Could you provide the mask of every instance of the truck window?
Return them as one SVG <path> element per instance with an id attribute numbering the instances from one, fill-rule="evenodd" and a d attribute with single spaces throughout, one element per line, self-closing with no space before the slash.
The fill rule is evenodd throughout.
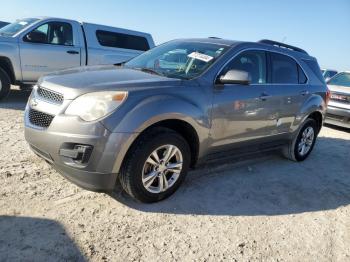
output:
<path id="1" fill-rule="evenodd" d="M 99 43 L 103 46 L 118 48 L 130 49 L 137 50 L 146 51 L 150 49 L 149 46 L 147 39 L 144 37 L 133 35 L 126 34 L 107 31 L 99 30 L 96 31 L 96 36 L 98 40 Z"/>
<path id="2" fill-rule="evenodd" d="M 73 46 L 73 35 L 72 28 L 71 24 L 63 22 L 49 22 L 44 24 L 43 24 L 38 27 L 25 36 L 23 40 L 27 42 L 39 43 L 48 44 L 58 45 Z"/>

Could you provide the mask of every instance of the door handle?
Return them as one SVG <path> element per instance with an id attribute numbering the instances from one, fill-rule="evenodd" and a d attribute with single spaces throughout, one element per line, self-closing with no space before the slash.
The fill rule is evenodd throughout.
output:
<path id="1" fill-rule="evenodd" d="M 300 92 L 300 95 L 304 96 L 309 94 L 309 91 L 308 90 L 304 90 Z"/>
<path id="2" fill-rule="evenodd" d="M 79 54 L 79 52 L 74 50 L 68 50 L 67 53 L 70 54 Z"/>
<path id="3" fill-rule="evenodd" d="M 267 94 L 268 93 L 263 92 L 259 97 L 260 100 L 265 101 L 272 96 Z"/>

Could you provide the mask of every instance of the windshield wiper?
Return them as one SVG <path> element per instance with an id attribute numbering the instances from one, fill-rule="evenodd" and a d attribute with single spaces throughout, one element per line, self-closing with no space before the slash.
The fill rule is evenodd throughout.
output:
<path id="1" fill-rule="evenodd" d="M 164 75 L 157 71 L 151 68 L 150 68 L 144 67 L 146 68 L 135 68 L 133 69 L 139 70 L 143 72 L 149 73 L 161 76 L 165 76 Z"/>

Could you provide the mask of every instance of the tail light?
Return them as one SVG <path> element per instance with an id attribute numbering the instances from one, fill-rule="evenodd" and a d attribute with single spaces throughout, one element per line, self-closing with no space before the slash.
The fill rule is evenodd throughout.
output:
<path id="1" fill-rule="evenodd" d="M 325 100 L 326 104 L 327 106 L 329 101 L 330 100 L 331 94 L 331 92 L 330 91 L 327 87 L 326 98 L 326 102 Z"/>

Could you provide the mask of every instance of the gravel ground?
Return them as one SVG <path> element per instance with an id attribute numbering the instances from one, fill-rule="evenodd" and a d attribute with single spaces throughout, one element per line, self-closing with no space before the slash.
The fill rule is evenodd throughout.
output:
<path id="1" fill-rule="evenodd" d="M 222 261 L 350 261 L 350 132 L 342 129 L 323 127 L 314 150 L 308 159 L 302 163 L 295 163 L 285 160 L 276 154 L 267 155 L 190 172 L 185 182 L 176 194 L 163 202 L 149 205 L 136 203 L 118 188 L 112 195 L 86 191 L 68 182 L 43 161 L 31 153 L 23 138 L 23 110 L 28 95 L 15 90 L 5 102 L 0 102 L 0 261 L 65 261 L 172 261 Z"/>

